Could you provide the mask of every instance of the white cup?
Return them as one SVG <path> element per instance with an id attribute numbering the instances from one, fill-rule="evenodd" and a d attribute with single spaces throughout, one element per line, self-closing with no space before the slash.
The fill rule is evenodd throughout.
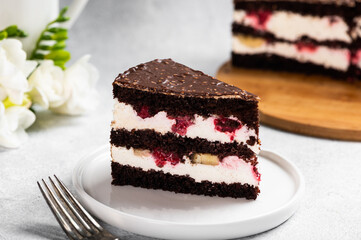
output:
<path id="1" fill-rule="evenodd" d="M 41 33 L 45 28 L 47 24 L 53 20 L 55 20 L 59 13 L 59 0 L 0 0 L 0 30 L 1 30 L 11 25 L 17 25 L 20 29 L 25 31 L 28 35 L 26 38 L 19 39 L 22 41 L 24 49 L 27 53 L 29 55 L 35 46 L 35 44 Z M 70 20 L 64 23 L 63 26 L 69 28 L 78 17 L 85 6 L 88 0 L 73 0 L 72 4 L 70 5 L 66 16 L 70 17 Z"/>

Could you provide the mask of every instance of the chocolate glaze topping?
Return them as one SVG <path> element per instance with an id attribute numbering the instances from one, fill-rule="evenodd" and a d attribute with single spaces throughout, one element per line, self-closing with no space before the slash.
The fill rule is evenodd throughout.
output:
<path id="1" fill-rule="evenodd" d="M 236 98 L 248 101 L 257 101 L 259 97 L 233 86 L 227 84 L 212 77 L 207 75 L 200 71 L 194 70 L 184 65 L 177 63 L 170 59 L 157 59 L 129 69 L 122 74 L 118 75 L 113 84 L 116 84 L 122 87 L 129 88 L 156 93 L 160 93 L 168 95 L 207 98 Z"/>

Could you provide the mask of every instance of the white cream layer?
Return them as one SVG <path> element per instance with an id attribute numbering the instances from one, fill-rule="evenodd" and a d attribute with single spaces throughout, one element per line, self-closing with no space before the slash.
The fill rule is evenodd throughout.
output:
<path id="1" fill-rule="evenodd" d="M 233 16 L 234 22 L 239 24 L 257 29 L 262 29 L 275 35 L 275 37 L 287 40 L 294 41 L 304 36 L 320 41 L 324 41 L 328 40 L 332 41 L 336 40 L 350 43 L 352 40 L 348 33 L 349 27 L 343 19 L 337 16 L 328 16 L 322 17 L 306 15 L 303 15 L 296 13 L 284 11 L 273 11 L 265 24 L 264 28 L 259 27 L 257 18 L 249 15 L 243 10 L 236 10 Z M 335 21 L 331 23 L 331 17 Z"/>
<path id="2" fill-rule="evenodd" d="M 233 52 L 240 54 L 272 54 L 280 56 L 287 58 L 296 60 L 303 63 L 310 62 L 314 64 L 321 65 L 327 68 L 333 68 L 342 71 L 347 71 L 350 64 L 350 57 L 349 50 L 345 49 L 336 49 L 330 48 L 323 46 L 318 46 L 316 50 L 312 52 L 306 51 L 300 51 L 296 44 L 280 42 L 276 42 L 268 43 L 265 41 L 262 45 L 255 47 L 246 46 L 241 42 L 237 36 L 232 36 L 232 46 Z"/>
<path id="3" fill-rule="evenodd" d="M 254 186 L 258 186 L 259 183 L 253 172 L 253 167 L 251 164 L 244 161 L 236 156 L 230 156 L 223 159 L 221 164 L 215 166 L 200 164 L 192 164 L 189 159 L 185 158 L 185 163 L 179 163 L 176 165 L 172 165 L 168 163 L 161 168 L 156 165 L 155 160 L 151 154 L 134 154 L 134 150 L 132 148 L 128 149 L 121 147 L 111 146 L 111 152 L 113 161 L 124 165 L 129 165 L 133 167 L 141 168 L 143 171 L 154 170 L 175 175 L 187 175 L 192 178 L 197 182 L 206 181 L 210 181 L 214 183 L 221 183 L 223 182 L 227 184 L 236 183 L 247 184 Z"/>
<path id="4" fill-rule="evenodd" d="M 354 39 L 361 38 L 361 16 L 358 17 L 357 16 L 354 20 L 355 24 L 355 26 L 352 32 L 353 36 Z"/>
<path id="5" fill-rule="evenodd" d="M 138 116 L 136 112 L 131 105 L 120 102 L 116 98 L 114 106 L 114 121 L 112 125 L 112 129 L 120 129 L 124 128 L 129 131 L 134 130 L 151 129 L 162 134 L 170 132 L 172 133 L 172 125 L 176 123 L 176 119 L 169 119 L 166 112 L 162 111 L 151 117 L 144 119 Z M 245 142 L 252 136 L 257 137 L 256 133 L 254 129 L 249 129 L 246 124 L 241 128 L 235 131 L 233 141 L 231 139 L 230 134 L 215 130 L 214 119 L 218 116 L 213 116 L 206 118 L 195 114 L 194 119 L 194 124 L 188 127 L 187 132 L 183 137 L 195 138 L 197 137 L 206 139 L 213 142 L 218 141 L 226 143 L 235 141 L 246 144 L 249 148 L 257 154 L 259 153 L 259 147 L 258 143 L 252 146 L 249 145 Z M 177 132 L 173 134 L 180 136 Z"/>

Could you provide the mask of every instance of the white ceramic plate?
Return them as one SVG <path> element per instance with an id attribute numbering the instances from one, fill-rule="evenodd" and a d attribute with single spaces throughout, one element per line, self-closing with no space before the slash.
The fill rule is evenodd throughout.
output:
<path id="1" fill-rule="evenodd" d="M 304 188 L 304 181 L 301 174 L 294 164 L 279 156 L 269 151 L 261 151 L 259 158 L 259 169 L 261 176 L 260 194 L 256 201 L 252 200 L 212 197 L 181 194 L 177 194 L 160 190 L 151 190 L 126 186 L 111 186 L 110 166 L 111 160 L 109 146 L 105 146 L 84 157 L 76 166 L 73 172 L 73 183 L 81 201 L 91 213 L 106 222 L 122 229 L 146 236 L 171 239 L 223 239 L 241 237 L 263 232 L 279 225 L 291 217 L 298 208 Z"/>

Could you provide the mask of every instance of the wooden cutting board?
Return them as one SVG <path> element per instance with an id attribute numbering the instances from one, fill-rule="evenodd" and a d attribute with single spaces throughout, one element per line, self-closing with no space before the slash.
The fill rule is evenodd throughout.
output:
<path id="1" fill-rule="evenodd" d="M 261 123 L 274 127 L 293 132 L 303 134 L 320 137 L 335 139 L 361 141 L 361 82 L 354 83 L 350 83 L 321 76 L 309 76 L 300 74 L 266 71 L 243 69 L 234 67 L 228 62 L 220 67 L 217 74 L 217 78 L 225 82 L 258 95 L 261 99 L 259 106 L 260 110 Z"/>

